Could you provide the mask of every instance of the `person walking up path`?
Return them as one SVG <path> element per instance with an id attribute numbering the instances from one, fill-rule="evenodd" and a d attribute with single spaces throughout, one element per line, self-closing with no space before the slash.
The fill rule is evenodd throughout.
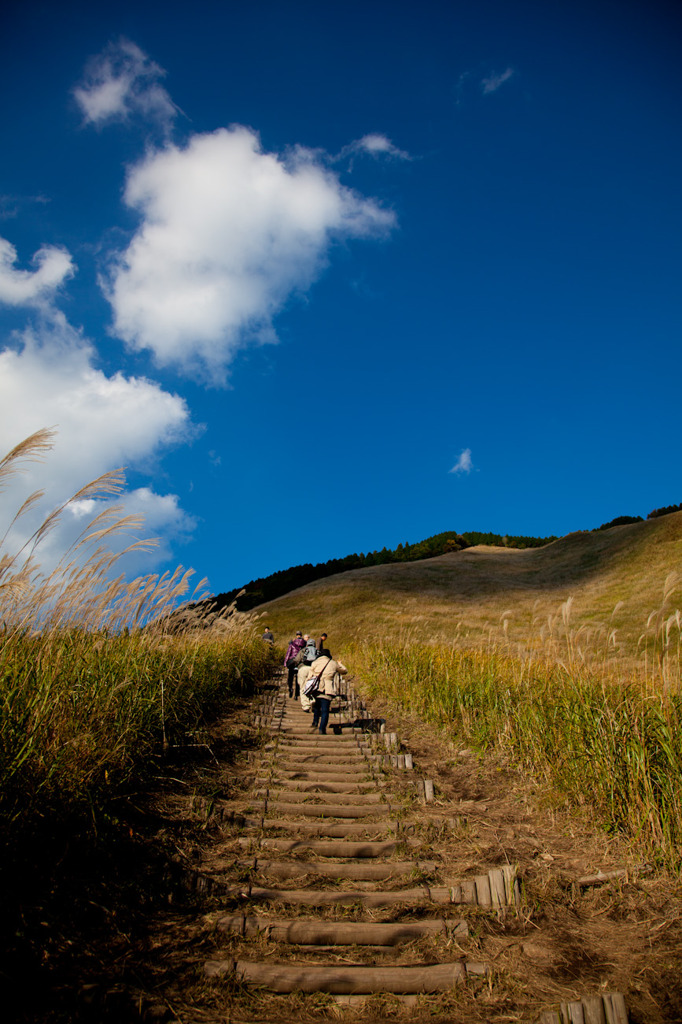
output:
<path id="1" fill-rule="evenodd" d="M 312 729 L 319 727 L 319 733 L 325 735 L 329 718 L 330 706 L 333 697 L 338 694 L 337 678 L 348 673 L 347 668 L 340 662 L 327 655 L 321 655 L 312 663 L 310 675 L 319 676 L 319 687 L 316 695 L 313 713 Z"/>
<path id="2" fill-rule="evenodd" d="M 303 638 L 306 643 L 305 650 L 305 664 L 312 665 L 318 654 L 314 638 L 305 633 Z"/>
<path id="3" fill-rule="evenodd" d="M 300 631 L 297 631 L 295 636 L 289 643 L 285 657 L 284 664 L 288 671 L 287 685 L 289 697 L 299 697 L 299 686 L 297 676 L 297 668 L 303 661 L 301 654 L 307 644 Z"/>

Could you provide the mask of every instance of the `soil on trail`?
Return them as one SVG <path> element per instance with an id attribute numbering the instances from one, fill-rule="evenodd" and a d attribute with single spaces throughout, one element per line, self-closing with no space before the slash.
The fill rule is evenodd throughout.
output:
<path id="1" fill-rule="evenodd" d="M 410 960 L 423 965 L 457 957 L 486 964 L 490 972 L 444 993 L 418 996 L 409 1003 L 380 993 L 345 1008 L 328 994 L 275 995 L 261 989 L 250 990 L 230 977 L 210 979 L 203 972 L 206 961 L 243 956 L 244 940 L 217 931 L 216 919 L 241 905 L 226 898 L 223 874 L 236 881 L 235 860 L 244 855 L 245 829 L 214 812 L 220 807 L 246 807 L 262 769 L 263 747 L 270 737 L 254 727 L 254 705 L 246 702 L 213 726 L 203 745 L 170 752 L 147 791 L 129 794 L 100 828 L 99 841 L 60 833 L 14 866 L 11 887 L 6 876 L 3 889 L 5 954 L 0 972 L 3 1005 L 16 1021 L 177 1021 L 208 1024 L 248 1022 L 409 1019 L 414 1022 L 537 1021 L 544 1009 L 603 992 L 623 992 L 633 1024 L 682 1021 L 682 895 L 678 884 L 645 865 L 622 839 L 607 835 L 594 824 L 587 809 L 565 810 L 538 783 L 496 759 L 447 742 L 431 729 L 377 707 L 414 757 L 415 771 L 385 770 L 379 783 L 394 801 L 411 800 L 416 778 L 432 779 L 436 789 L 435 802 L 415 807 L 424 824 L 418 834 L 418 860 L 443 860 L 451 876 L 466 880 L 498 866 L 516 865 L 521 882 L 521 903 L 497 912 L 475 906 L 456 908 L 467 923 L 469 934 L 416 940 L 406 948 Z M 316 961 L 316 951 L 291 950 L 262 933 L 249 941 L 251 953 L 262 961 Z M 340 963 L 371 963 L 372 951 L 343 946 L 329 955 Z M 600 871 L 625 873 L 600 885 L 580 883 Z M 293 918 L 307 910 L 280 906 L 277 911 Z M 390 910 L 373 914 L 376 921 L 393 919 Z M 357 908 L 348 908 L 345 919 L 356 920 Z"/>

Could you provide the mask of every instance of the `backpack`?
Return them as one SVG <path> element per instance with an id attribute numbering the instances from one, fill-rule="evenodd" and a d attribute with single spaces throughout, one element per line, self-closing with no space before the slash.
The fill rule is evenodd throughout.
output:
<path id="1" fill-rule="evenodd" d="M 306 697 L 311 698 L 315 697 L 318 693 L 322 674 L 327 666 L 325 664 L 317 675 L 310 675 L 303 688 L 303 692 Z M 331 660 L 329 658 L 327 665 Z"/>
<path id="2" fill-rule="evenodd" d="M 320 681 L 320 676 L 311 675 L 304 685 L 303 690 L 304 695 L 309 698 L 314 698 L 318 693 Z"/>
<path id="3" fill-rule="evenodd" d="M 305 661 L 306 655 L 306 649 L 302 648 L 293 658 L 294 665 L 298 666 L 302 665 Z"/>

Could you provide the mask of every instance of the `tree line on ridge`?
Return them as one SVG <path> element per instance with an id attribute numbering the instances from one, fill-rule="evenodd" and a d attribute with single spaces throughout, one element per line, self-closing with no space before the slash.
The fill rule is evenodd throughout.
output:
<path id="1" fill-rule="evenodd" d="M 402 542 L 394 549 L 384 548 L 360 554 L 355 553 L 316 564 L 308 563 L 290 567 L 251 581 L 245 585 L 220 594 L 210 600 L 211 608 L 218 612 L 234 601 L 237 611 L 247 611 L 317 580 L 348 571 L 371 566 L 421 560 L 459 551 L 475 545 L 504 546 L 519 549 L 541 547 L 558 539 L 556 536 L 538 537 L 520 535 L 510 536 L 487 532 L 470 531 L 463 533 L 444 531 L 416 543 Z M 602 531 L 614 527 L 644 521 L 642 516 L 619 516 L 589 532 Z M 648 520 L 682 511 L 682 503 L 654 509 L 646 516 Z M 197 604 L 189 604 L 190 609 Z"/>
<path id="2" fill-rule="evenodd" d="M 468 532 L 461 534 L 454 531 L 445 531 L 413 544 L 401 543 L 394 549 L 384 548 L 365 553 L 353 553 L 341 558 L 334 558 L 322 563 L 297 565 L 251 581 L 244 586 L 221 594 L 211 600 L 211 605 L 217 612 L 235 600 L 237 611 L 247 611 L 314 581 L 351 570 L 384 564 L 415 561 L 455 552 L 474 545 L 495 545 L 516 548 L 542 547 L 558 537 L 505 536 L 488 532 Z"/>

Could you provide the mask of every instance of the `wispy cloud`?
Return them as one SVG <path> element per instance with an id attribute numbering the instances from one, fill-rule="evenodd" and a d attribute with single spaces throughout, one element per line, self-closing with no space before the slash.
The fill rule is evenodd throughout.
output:
<path id="1" fill-rule="evenodd" d="M 342 148 L 336 160 L 359 154 L 366 154 L 376 159 L 383 157 L 407 161 L 412 160 L 411 154 L 398 148 L 389 138 L 380 133 L 370 133 Z"/>
<path id="2" fill-rule="evenodd" d="M 42 195 L 34 195 L 36 196 L 4 194 L 0 196 L 0 220 L 8 220 L 17 217 L 22 211 L 26 207 L 32 204 L 47 204 L 50 200 Z"/>
<path id="3" fill-rule="evenodd" d="M 483 79 L 481 83 L 482 91 L 484 95 L 490 94 L 495 92 L 506 82 L 511 79 L 515 72 L 513 68 L 509 67 L 503 72 L 498 74 L 493 73 L 488 77 Z"/>
<path id="4" fill-rule="evenodd" d="M 6 239 L 0 237 L 0 303 L 16 306 L 35 305 L 51 300 L 55 292 L 66 279 L 72 276 L 75 270 L 70 254 L 62 247 L 46 245 L 37 251 L 31 261 L 34 270 L 20 270 L 15 267 L 18 257 L 15 247 Z"/>
<path id="5" fill-rule="evenodd" d="M 246 344 L 277 341 L 272 319 L 290 296 L 307 290 L 326 264 L 334 240 L 385 235 L 395 224 L 395 215 L 376 201 L 342 185 L 337 175 L 330 170 L 323 154 L 298 147 L 283 155 L 263 151 L 257 134 L 239 125 L 192 137 L 183 149 L 170 144 L 151 152 L 130 171 L 124 201 L 141 214 L 141 224 L 126 250 L 113 258 L 103 287 L 114 311 L 114 332 L 134 350 L 150 349 L 158 365 L 171 365 L 218 384 L 237 351 Z"/>
<path id="6" fill-rule="evenodd" d="M 449 472 L 457 474 L 466 473 L 466 474 L 470 473 L 473 467 L 472 454 L 470 449 L 466 447 L 461 453 L 456 463 Z"/>
<path id="7" fill-rule="evenodd" d="M 86 67 L 82 83 L 73 89 L 73 94 L 83 114 L 84 123 L 99 126 L 111 121 L 124 121 L 137 114 L 160 125 L 164 130 L 168 131 L 178 111 L 167 91 L 158 83 L 165 75 L 165 71 L 155 63 L 134 43 L 123 38 L 111 44 L 100 54 L 90 59 Z"/>

